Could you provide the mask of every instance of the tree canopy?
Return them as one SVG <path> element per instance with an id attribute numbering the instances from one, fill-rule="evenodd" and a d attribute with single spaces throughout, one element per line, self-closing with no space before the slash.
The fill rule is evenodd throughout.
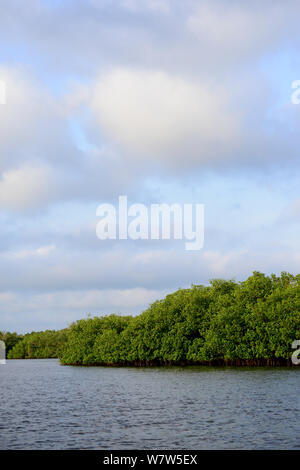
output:
<path id="1" fill-rule="evenodd" d="M 195 285 L 188 289 L 181 289 L 154 303 L 137 317 L 111 315 L 80 320 L 70 326 L 67 341 L 61 351 L 60 359 L 63 364 L 92 365 L 134 365 L 202 363 L 281 364 L 290 362 L 292 342 L 300 337 L 300 275 L 294 276 L 284 272 L 279 277 L 274 275 L 268 276 L 256 271 L 245 282 L 238 282 L 219 279 L 212 280 L 209 286 Z"/>
<path id="2" fill-rule="evenodd" d="M 14 346 L 14 347 L 7 350 L 7 356 L 9 359 L 46 358 L 57 358 L 61 353 L 62 347 L 66 341 L 68 333 L 67 329 L 57 331 L 53 330 L 48 330 L 40 332 L 32 332 L 20 337 Z"/>

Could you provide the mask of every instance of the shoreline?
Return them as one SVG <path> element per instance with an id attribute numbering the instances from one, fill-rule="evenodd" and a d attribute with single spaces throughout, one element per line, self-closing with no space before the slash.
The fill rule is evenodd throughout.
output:
<path id="1" fill-rule="evenodd" d="M 65 363 L 60 361 L 60 364 L 64 366 L 91 367 L 114 367 L 118 368 L 127 367 L 137 368 L 166 367 L 186 367 L 190 366 L 223 367 L 282 367 L 293 368 L 298 367 L 289 359 L 238 359 L 234 360 L 223 360 L 201 361 L 132 361 L 116 363 L 101 362 L 97 363 Z"/>

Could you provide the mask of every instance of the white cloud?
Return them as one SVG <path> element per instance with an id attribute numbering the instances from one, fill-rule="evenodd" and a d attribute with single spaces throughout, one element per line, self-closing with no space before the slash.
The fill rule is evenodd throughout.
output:
<path id="1" fill-rule="evenodd" d="M 56 247 L 52 244 L 53 245 L 42 246 L 35 249 L 27 249 L 16 251 L 11 253 L 11 257 L 17 259 L 23 259 L 35 257 L 46 257 L 53 253 Z"/>
<path id="2" fill-rule="evenodd" d="M 127 68 L 118 68 L 100 78 L 96 85 L 91 101 L 91 106 L 98 120 L 100 127 L 113 142 L 117 142 L 128 154 L 137 160 L 146 158 L 159 161 L 166 160 L 174 164 L 179 158 L 182 165 L 192 159 L 200 162 L 220 158 L 230 149 L 234 148 L 239 135 L 239 126 L 237 118 L 229 109 L 225 94 L 220 87 L 216 88 L 199 82 L 192 82 L 180 77 L 174 76 L 162 71 L 155 71 Z"/>
<path id="3" fill-rule="evenodd" d="M 199 41 L 199 46 L 209 54 L 213 54 L 213 59 L 222 63 L 230 64 L 234 61 L 239 65 L 243 62 L 258 56 L 268 50 L 275 49 L 279 41 L 294 29 L 292 14 L 292 8 L 288 8 L 286 4 L 282 4 L 275 2 L 255 2 L 250 3 L 217 1 L 211 2 L 204 1 L 195 6 L 195 11 L 187 18 L 186 23 L 187 30 L 193 34 Z M 298 8 L 295 4 L 293 8 Z"/>
<path id="4" fill-rule="evenodd" d="M 131 308 L 136 313 L 138 308 L 143 308 L 145 306 L 161 297 L 162 291 L 143 288 L 132 288 L 130 289 L 111 289 L 95 290 L 95 289 L 83 291 L 60 293 L 60 305 L 66 308 L 80 310 L 83 312 L 100 313 L 114 312 L 129 313 Z"/>
<path id="5" fill-rule="evenodd" d="M 228 272 L 228 266 L 232 260 L 232 253 L 229 253 L 223 254 L 219 252 L 215 251 L 207 251 L 203 253 L 203 257 L 207 264 L 210 268 L 210 270 L 216 273 L 216 276 L 221 274 L 223 276 L 224 272 Z"/>
<path id="6" fill-rule="evenodd" d="M 139 313 L 152 302 L 164 296 L 166 292 L 162 290 L 157 290 L 133 288 L 124 290 L 114 289 L 66 291 L 61 292 L 57 291 L 52 291 L 45 293 L 28 295 L 25 293 L 13 293 L 9 291 L 0 293 L 0 308 L 4 312 L 1 316 L 1 329 L 22 332 L 50 328 L 65 328 L 72 322 L 85 317 L 89 313 L 92 315 L 106 315 L 111 313 L 115 313 L 131 315 Z"/>
<path id="7" fill-rule="evenodd" d="M 0 181 L 0 207 L 20 211 L 27 210 L 31 210 L 41 206 L 48 201 L 49 196 L 53 195 L 54 187 L 53 175 L 49 169 L 45 167 L 24 166 L 19 168 L 8 170 L 4 172 Z"/>
<path id="8" fill-rule="evenodd" d="M 64 161 L 67 161 L 68 157 L 74 147 L 68 138 L 66 120 L 64 111 L 58 99 L 53 97 L 49 91 L 25 67 L 17 66 L 0 66 L 0 77 L 6 84 L 6 104 L 0 106 L 0 172 L 17 164 L 22 164 L 26 161 L 36 161 L 42 159 L 60 163 L 59 153 L 64 152 Z"/>
<path id="9" fill-rule="evenodd" d="M 300 4 L 294 1 L 279 2 L 208 0 L 80 0 L 73 2 L 49 2 L 13 0 L 1 5 L 0 42 L 5 52 L 6 66 L 0 66 L 0 79 L 6 83 L 6 104 L 0 106 L 0 206 L 1 212 L 0 287 L 1 323 L 25 329 L 62 326 L 86 313 L 137 312 L 167 291 L 217 277 L 246 278 L 254 268 L 265 272 L 287 270 L 299 273 L 297 226 L 299 219 L 299 178 L 293 181 L 284 168 L 297 175 L 299 156 L 298 108 L 290 104 L 291 82 L 297 78 L 299 40 L 298 23 Z M 101 246 L 94 229 L 84 225 L 86 220 L 94 220 L 94 203 L 115 202 L 119 194 L 126 194 L 134 202 L 194 201 L 207 203 L 208 230 L 204 249 L 198 253 L 186 253 L 182 245 L 150 242 L 121 244 L 118 240 Z M 286 86 L 289 106 L 277 106 L 278 93 Z M 270 192 L 257 191 L 251 182 L 259 173 L 263 189 L 271 182 Z M 66 230 L 75 220 L 83 227 L 74 234 Z M 285 208 L 285 218 L 275 218 Z M 170 185 L 162 192 L 164 180 Z M 41 213 L 52 202 L 55 206 Z M 273 172 L 281 164 L 279 175 Z"/>

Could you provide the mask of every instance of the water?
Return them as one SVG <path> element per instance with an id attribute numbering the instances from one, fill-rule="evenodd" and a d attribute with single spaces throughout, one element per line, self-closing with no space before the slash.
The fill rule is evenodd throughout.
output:
<path id="1" fill-rule="evenodd" d="M 299 375 L 300 369 L 254 368 L 209 368 L 203 367 L 177 368 L 90 368 L 61 366 L 56 360 L 12 360 L 0 366 L 0 449 L 7 449 L 228 449 L 300 449 L 300 439 L 299 426 L 300 422 Z"/>

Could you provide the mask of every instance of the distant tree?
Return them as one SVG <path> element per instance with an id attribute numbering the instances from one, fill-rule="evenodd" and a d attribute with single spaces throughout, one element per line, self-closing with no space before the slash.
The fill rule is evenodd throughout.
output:
<path id="1" fill-rule="evenodd" d="M 4 332 L 0 331 L 0 340 L 4 341 L 6 349 L 6 357 L 10 351 L 23 339 L 23 335 L 18 335 L 16 332 L 12 333 L 8 332 Z"/>
<path id="2" fill-rule="evenodd" d="M 7 356 L 10 359 L 44 358 L 57 358 L 61 353 L 62 348 L 67 340 L 68 333 L 67 329 L 57 331 L 53 330 L 48 330 L 41 332 L 33 332 L 25 335 L 8 351 Z"/>

